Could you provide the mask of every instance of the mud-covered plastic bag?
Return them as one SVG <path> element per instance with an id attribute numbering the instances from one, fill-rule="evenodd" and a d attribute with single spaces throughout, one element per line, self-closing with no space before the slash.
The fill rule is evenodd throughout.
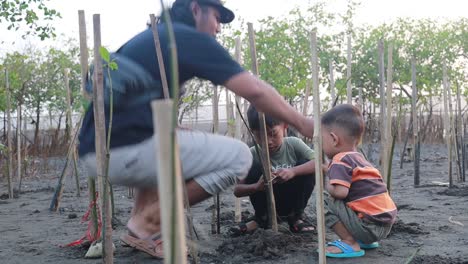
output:
<path id="1" fill-rule="evenodd" d="M 112 53 L 110 56 L 110 60 L 115 62 L 118 66 L 116 70 L 108 69 L 107 62 L 103 61 L 103 76 L 104 102 L 107 107 L 110 103 L 110 91 L 112 87 L 113 105 L 114 109 L 148 103 L 152 100 L 160 98 L 163 98 L 161 81 L 154 78 L 152 74 L 139 64 L 125 56 L 117 53 Z M 85 88 L 88 93 L 93 94 L 93 79 L 94 65 L 91 65 L 89 74 L 86 79 L 86 83 Z"/>

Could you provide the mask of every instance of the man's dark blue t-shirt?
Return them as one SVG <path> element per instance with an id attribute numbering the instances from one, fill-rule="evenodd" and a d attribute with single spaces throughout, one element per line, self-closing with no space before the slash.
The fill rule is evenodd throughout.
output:
<path id="1" fill-rule="evenodd" d="M 197 77 L 211 81 L 216 85 L 224 84 L 232 77 L 244 71 L 240 65 L 232 59 L 228 52 L 210 35 L 198 32 L 193 28 L 180 23 L 174 23 L 174 32 L 176 41 L 179 70 L 179 80 L 181 84 L 193 77 Z M 152 114 L 149 100 L 139 104 L 125 104 L 114 106 L 111 139 L 111 148 L 129 145 L 138 143 L 152 136 L 154 132 Z M 159 68 L 157 60 L 153 36 L 151 29 L 147 29 L 130 40 L 119 49 L 115 54 L 129 59 L 147 71 L 158 82 L 152 87 L 145 87 L 145 89 L 157 89 L 153 99 L 163 98 L 162 88 Z M 95 152 L 95 133 L 93 105 L 91 103 L 84 117 L 79 137 L 79 155 L 82 156 L 91 152 Z M 168 35 L 164 25 L 160 24 L 158 29 L 166 73 L 170 77 Z M 135 82 L 130 81 L 126 82 L 125 88 L 129 102 L 133 96 L 142 96 L 132 94 L 132 90 L 141 90 L 141 87 L 131 87 Z M 108 128 L 109 112 L 109 106 L 105 106 L 106 128 Z"/>

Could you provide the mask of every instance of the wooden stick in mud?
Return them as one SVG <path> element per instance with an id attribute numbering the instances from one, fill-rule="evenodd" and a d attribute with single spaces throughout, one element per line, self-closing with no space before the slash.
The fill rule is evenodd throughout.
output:
<path id="1" fill-rule="evenodd" d="M 171 137 L 174 136 L 171 131 L 173 119 L 172 118 L 173 101 L 169 99 L 163 100 L 156 100 L 152 102 L 153 122 L 158 124 L 155 128 L 155 134 L 159 147 L 155 149 L 158 159 L 157 163 L 158 165 L 157 171 L 160 176 L 158 184 L 161 210 L 161 228 L 163 240 L 164 254 L 164 263 L 177 263 L 183 264 L 187 263 L 185 229 L 183 209 L 183 200 L 182 185 L 184 184 L 182 180 L 178 151 L 175 151 L 173 158 L 167 153 L 172 153 Z M 176 164 L 174 172 L 174 164 Z"/>
<path id="2" fill-rule="evenodd" d="M 71 102 L 71 91 L 69 85 L 69 69 L 65 69 L 64 72 L 64 77 L 66 93 L 67 107 L 67 120 L 68 124 L 67 124 L 69 131 L 68 133 L 69 137 L 69 143 L 71 148 L 75 149 L 76 147 L 72 140 L 73 134 L 72 136 L 73 129 Z M 72 173 L 72 178 L 74 175 L 75 181 L 75 183 L 77 191 L 77 197 L 80 197 L 80 191 L 79 176 L 77 172 L 77 170 L 73 170 Z M 74 168 L 77 168 L 77 160 L 76 153 L 73 149 L 72 152 L 72 159 L 74 163 Z"/>
<path id="3" fill-rule="evenodd" d="M 382 39 L 378 43 L 378 54 L 379 60 L 378 58 L 379 78 L 379 84 L 380 106 L 380 126 L 381 136 L 380 159 L 380 164 L 383 165 L 385 154 L 385 137 L 386 139 L 385 130 L 386 132 L 385 125 L 386 108 L 385 97 L 385 75 L 384 52 L 384 43 Z"/>
<path id="4" fill-rule="evenodd" d="M 449 85 L 448 86 L 447 68 L 445 62 L 443 65 L 443 89 L 444 111 L 444 125 L 445 135 L 448 152 L 448 168 L 449 188 L 453 187 L 452 168 L 452 156 L 451 135 L 451 125 L 449 119 L 448 98 L 448 93 Z"/>
<path id="5" fill-rule="evenodd" d="M 325 229 L 324 206 L 324 198 L 323 194 L 324 188 L 324 182 L 322 174 L 322 160 L 323 160 L 321 128 L 320 107 L 320 100 L 318 72 L 317 36 L 315 29 L 311 34 L 310 38 L 311 46 L 311 54 L 312 76 L 314 115 L 314 133 L 313 137 L 315 158 L 315 167 L 317 168 L 315 172 L 316 188 L 316 207 L 317 223 L 318 241 L 319 263 L 323 264 L 326 263 L 325 248 Z"/>
<path id="6" fill-rule="evenodd" d="M 96 159 L 98 186 L 100 180 L 102 207 L 102 212 L 103 228 L 102 232 L 103 244 L 103 259 L 104 263 L 113 263 L 112 225 L 111 227 L 112 216 L 110 200 L 109 181 L 106 171 L 106 164 L 108 164 L 106 154 L 106 139 L 104 107 L 103 69 L 102 64 L 102 59 L 99 51 L 101 46 L 101 37 L 100 14 L 93 14 L 94 46 L 94 77 L 93 88 L 95 131 Z"/>
<path id="7" fill-rule="evenodd" d="M 418 92 L 416 82 L 416 62 L 413 56 L 411 61 L 412 77 L 412 118 L 413 136 L 414 170 L 414 186 L 419 186 L 420 182 L 419 159 L 420 142 L 419 135 L 419 124 L 418 113 L 417 102 Z"/>
<path id="8" fill-rule="evenodd" d="M 91 100 L 91 96 L 90 95 L 85 89 L 86 82 L 86 78 L 88 73 L 88 61 L 89 55 L 88 57 L 87 38 L 86 30 L 85 15 L 84 10 L 80 10 L 78 11 L 79 23 L 79 31 L 80 49 L 80 53 L 81 75 L 81 91 L 83 95 L 87 100 Z"/>
<path id="9" fill-rule="evenodd" d="M 80 53 L 81 75 L 81 91 L 84 96 L 89 100 L 91 100 L 91 96 L 85 91 L 86 79 L 88 72 L 88 55 L 87 40 L 86 31 L 85 14 L 83 10 L 78 10 L 79 24 Z M 90 229 L 90 233 L 92 238 L 96 238 L 98 233 L 98 217 L 97 204 L 93 201 L 96 201 L 96 187 L 95 180 L 92 176 L 88 176 L 88 182 L 89 204 L 94 206 L 91 207 L 90 220 L 91 224 Z"/>
<path id="10" fill-rule="evenodd" d="M 270 158 L 268 148 L 268 141 L 265 120 L 265 116 L 263 112 L 259 112 L 260 132 L 260 143 L 262 151 L 261 155 L 264 175 L 263 174 L 266 185 L 267 189 L 266 188 L 268 207 L 269 219 L 271 223 L 272 229 L 274 232 L 278 232 L 278 225 L 276 215 L 276 209 L 272 183 Z M 249 36 L 250 50 L 252 61 L 252 70 L 253 74 L 258 75 L 259 73 L 258 69 L 258 65 L 255 42 L 255 37 L 252 23 L 248 23 L 248 32 Z"/>
<path id="11" fill-rule="evenodd" d="M 18 195 L 21 191 L 22 176 L 21 169 L 22 165 L 21 158 L 21 119 L 22 121 L 21 114 L 21 105 L 19 101 L 18 100 L 17 113 L 16 130 L 17 150 L 17 168 L 18 188 Z"/>
<path id="12" fill-rule="evenodd" d="M 389 43 L 388 50 L 387 78 L 386 101 L 386 113 L 385 136 L 385 146 L 383 150 L 385 153 L 383 163 L 383 177 L 387 185 L 388 189 L 390 193 L 391 187 L 391 174 L 390 174 L 392 163 L 393 155 L 392 147 L 393 143 L 392 128 L 392 100 L 393 82 L 392 78 L 393 72 L 393 64 L 392 59 L 393 47 L 393 43 Z"/>
<path id="13" fill-rule="evenodd" d="M 352 94 L 351 71 L 352 53 L 351 40 L 351 36 L 350 32 L 348 32 L 347 41 L 347 73 L 346 77 L 347 91 L 347 102 L 348 104 L 352 104 Z"/>
<path id="14" fill-rule="evenodd" d="M 241 134 L 242 121 L 240 117 L 239 118 L 239 113 L 236 113 L 235 122 L 235 130 L 234 137 L 239 140 L 241 140 L 242 135 Z M 241 198 L 236 197 L 235 200 L 235 221 L 236 223 L 240 223 L 242 219 L 241 212 Z M 240 64 L 242 63 L 241 48 L 241 41 L 240 37 L 237 37 L 235 41 L 235 55 L 236 61 Z M 236 94 L 235 99 L 236 105 L 240 106 L 241 102 L 241 97 L 237 95 Z"/>
<path id="15" fill-rule="evenodd" d="M 14 197 L 13 181 L 13 155 L 12 151 L 13 147 L 12 146 L 11 121 L 11 94 L 9 84 L 8 70 L 6 69 L 5 68 L 5 72 L 6 94 L 6 110 L 5 110 L 7 114 L 7 138 L 8 160 L 8 176 L 7 174 L 8 189 L 9 199 L 13 199 Z"/>

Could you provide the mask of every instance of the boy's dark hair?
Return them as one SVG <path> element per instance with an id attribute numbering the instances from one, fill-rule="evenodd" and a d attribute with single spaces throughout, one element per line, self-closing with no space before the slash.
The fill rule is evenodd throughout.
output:
<path id="1" fill-rule="evenodd" d="M 260 130 L 260 123 L 259 119 L 258 112 L 254 106 L 250 105 L 247 112 L 247 115 L 249 126 L 251 130 L 256 130 L 256 131 Z M 282 123 L 282 122 L 267 115 L 265 115 L 265 122 L 267 127 L 273 127 Z"/>
<path id="2" fill-rule="evenodd" d="M 355 139 L 361 139 L 364 132 L 364 121 L 362 117 L 361 111 L 356 107 L 348 104 L 342 104 L 334 107 L 328 111 L 322 116 L 321 121 L 322 125 L 327 126 L 337 126 L 342 129 L 350 136 Z"/>

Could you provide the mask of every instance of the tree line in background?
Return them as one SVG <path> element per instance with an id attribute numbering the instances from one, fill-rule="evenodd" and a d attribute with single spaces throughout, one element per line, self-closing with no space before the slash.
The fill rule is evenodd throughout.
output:
<path id="1" fill-rule="evenodd" d="M 416 59 L 418 95 L 419 108 L 427 112 L 440 105 L 442 93 L 442 66 L 445 62 L 449 70 L 448 76 L 453 94 L 460 88 L 465 103 L 468 97 L 467 81 L 468 75 L 468 18 L 442 22 L 428 19 L 399 19 L 392 24 L 353 26 L 353 20 L 358 4 L 350 0 L 347 10 L 344 14 L 328 12 L 325 3 L 317 3 L 305 9 L 294 8 L 287 16 L 277 18 L 269 17 L 260 21 L 256 26 L 256 39 L 260 76 L 275 87 L 293 105 L 299 105 L 304 98 L 306 84 L 310 77 L 310 33 L 314 28 L 318 31 L 319 70 L 321 91 L 330 91 L 330 83 L 329 72 L 332 67 L 335 76 L 334 87 L 340 102 L 346 101 L 346 85 L 350 81 L 353 87 L 353 97 L 356 101 L 360 90 L 365 113 L 374 111 L 380 100 L 379 89 L 378 42 L 393 43 L 393 79 L 394 93 L 403 93 L 395 107 L 409 108 L 411 104 L 411 57 Z M 80 70 L 78 41 L 69 40 L 59 48 L 49 48 L 41 51 L 31 47 L 21 52 L 7 53 L 0 61 L 0 110 L 5 118 L 6 100 L 6 72 L 8 72 L 9 86 L 11 93 L 11 109 L 17 109 L 18 104 L 22 106 L 24 116 L 33 122 L 35 127 L 34 138 L 31 143 L 37 143 L 39 132 L 41 115 L 48 112 L 66 118 L 66 92 L 64 80 L 64 69 L 69 69 L 70 88 L 72 92 L 73 111 L 81 112 L 86 101 L 80 93 Z M 196 110 L 198 105 L 212 98 L 212 90 L 206 82 L 195 80 L 186 84 L 186 92 L 181 104 L 181 115 Z M 247 27 L 242 21 L 237 29 L 230 26 L 222 30 L 220 40 L 228 50 L 234 50 L 234 39 L 240 35 L 244 51 L 248 49 Z M 351 37 L 351 79 L 347 77 L 347 37 Z M 251 60 L 249 52 L 244 52 L 243 59 L 245 68 L 249 69 Z M 322 99 L 329 102 L 332 98 L 323 96 Z"/>

